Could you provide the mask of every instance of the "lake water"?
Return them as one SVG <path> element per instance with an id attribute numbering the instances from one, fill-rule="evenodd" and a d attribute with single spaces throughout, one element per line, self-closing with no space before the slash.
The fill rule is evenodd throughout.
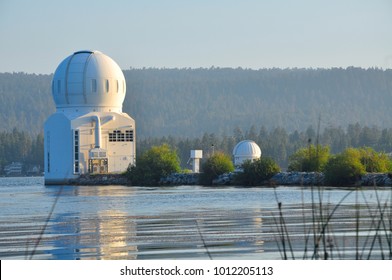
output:
<path id="1" fill-rule="evenodd" d="M 288 187 L 264 188 L 182 186 L 170 187 L 84 186 L 43 186 L 43 178 L 0 178 L 0 259 L 270 259 L 294 258 L 299 259 L 325 258 L 342 259 L 370 258 L 374 259 L 391 258 L 391 187 L 375 190 L 371 188 L 354 191 L 349 189 Z M 314 244 L 319 244 L 319 250 L 314 251 Z"/>

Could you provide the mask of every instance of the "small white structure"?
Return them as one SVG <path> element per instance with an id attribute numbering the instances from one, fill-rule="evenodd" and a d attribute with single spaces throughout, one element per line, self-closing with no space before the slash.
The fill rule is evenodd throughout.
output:
<path id="1" fill-rule="evenodd" d="M 23 164 L 19 162 L 12 162 L 12 163 L 4 167 L 4 172 L 6 176 L 18 176 L 22 175 L 22 172 Z"/>
<path id="2" fill-rule="evenodd" d="M 244 161 L 248 160 L 253 161 L 260 158 L 261 156 L 261 150 L 260 148 L 254 141 L 250 140 L 244 140 L 240 142 L 234 147 L 233 152 L 234 165 L 238 168 L 242 165 Z"/>
<path id="3" fill-rule="evenodd" d="M 192 172 L 195 173 L 199 173 L 200 167 L 200 158 L 201 160 L 203 156 L 202 154 L 202 150 L 191 150 L 190 157 L 192 168 Z"/>
<path id="4" fill-rule="evenodd" d="M 44 134 L 45 184 L 64 184 L 70 179 L 78 178 L 81 174 L 92 173 L 117 173 L 125 171 L 129 165 L 135 163 L 135 121 L 127 114 L 122 112 L 122 106 L 126 92 L 126 84 L 124 76 L 119 66 L 109 57 L 98 51 L 78 51 L 64 59 L 57 68 L 54 74 L 52 82 L 52 93 L 56 106 L 56 112 L 49 117 L 45 123 Z"/>

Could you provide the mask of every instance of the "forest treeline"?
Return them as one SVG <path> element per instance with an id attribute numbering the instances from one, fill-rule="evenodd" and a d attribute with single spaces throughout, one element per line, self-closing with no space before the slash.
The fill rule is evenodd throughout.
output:
<path id="1" fill-rule="evenodd" d="M 268 129 L 265 126 L 257 127 L 253 125 L 247 130 L 243 130 L 237 126 L 230 135 L 220 135 L 213 133 L 206 133 L 202 136 L 193 138 L 175 137 L 171 136 L 167 137 L 155 138 L 151 137 L 144 139 L 140 139 L 137 143 L 137 154 L 139 155 L 153 146 L 158 146 L 165 143 L 169 144 L 177 153 L 180 158 L 182 168 L 192 168 L 187 163 L 190 156 L 190 150 L 195 149 L 201 149 L 205 158 L 217 151 L 221 151 L 231 156 L 234 147 L 239 141 L 247 139 L 255 141 L 260 147 L 262 151 L 262 156 L 270 157 L 276 161 L 283 169 L 287 168 L 289 161 L 289 157 L 300 148 L 305 148 L 312 144 L 314 145 L 319 144 L 325 146 L 329 146 L 332 154 L 337 154 L 349 147 L 359 148 L 360 147 L 370 147 L 379 152 L 383 152 L 388 154 L 392 152 L 392 128 L 386 128 L 382 129 L 375 126 L 371 127 L 361 125 L 358 123 L 349 125 L 345 128 L 329 126 L 317 132 L 318 128 L 309 127 L 303 131 L 296 130 L 292 132 L 287 131 L 285 128 L 279 127 Z"/>
<path id="2" fill-rule="evenodd" d="M 10 132 L 4 131 L 0 133 L 0 174 L 2 174 L 5 166 L 13 162 L 19 162 L 23 163 L 24 167 L 24 171 L 28 170 L 32 166 L 37 166 L 42 168 L 44 160 L 44 138 L 42 133 L 35 136 L 23 131 L 20 131 L 15 128 Z"/>
<path id="3" fill-rule="evenodd" d="M 340 68 L 324 69 L 263 69 L 259 70 L 223 68 L 197 69 L 131 69 L 123 71 L 127 81 L 127 94 L 124 104 L 123 110 L 131 115 L 136 121 L 138 139 L 167 136 L 196 138 L 202 136 L 204 132 L 230 135 L 236 126 L 246 131 L 252 125 L 259 127 L 264 126 L 268 131 L 278 127 L 285 129 L 287 133 L 306 130 L 310 125 L 317 126 L 318 117 L 321 115 L 324 127 L 346 127 L 357 122 L 363 126 L 385 128 L 392 128 L 392 70 L 355 68 L 350 67 L 345 69 Z M 21 131 L 27 131 L 35 136 L 42 132 L 44 120 L 56 110 L 51 95 L 51 75 L 43 75 L 20 73 L 0 73 L 0 131 L 12 131 L 15 126 Z"/>
<path id="4" fill-rule="evenodd" d="M 392 128 L 385 128 L 362 126 L 358 123 L 349 125 L 345 128 L 329 126 L 317 132 L 318 128 L 310 126 L 305 130 L 289 132 L 285 128 L 279 127 L 268 129 L 264 126 L 258 127 L 253 125 L 245 131 L 236 126 L 230 134 L 205 133 L 199 137 L 181 137 L 177 136 L 149 137 L 137 140 L 137 157 L 152 147 L 167 144 L 176 151 L 180 159 L 181 168 L 192 168 L 188 163 L 191 149 L 203 149 L 203 157 L 207 159 L 212 153 L 220 151 L 230 155 L 234 147 L 239 141 L 247 139 L 253 140 L 260 146 L 263 156 L 270 157 L 276 161 L 283 169 L 287 168 L 290 156 L 300 148 L 306 148 L 311 144 L 317 144 L 329 146 L 332 154 L 337 154 L 349 147 L 359 148 L 364 147 L 370 147 L 379 152 L 383 152 L 388 154 L 392 152 Z M 12 162 L 18 161 L 28 165 L 38 165 L 43 166 L 43 134 L 33 136 L 26 132 L 14 129 L 10 132 L 0 132 L 0 175 L 4 166 Z"/>

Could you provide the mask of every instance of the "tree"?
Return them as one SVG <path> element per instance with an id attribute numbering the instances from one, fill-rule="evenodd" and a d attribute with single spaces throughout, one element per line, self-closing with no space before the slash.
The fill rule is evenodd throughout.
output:
<path id="1" fill-rule="evenodd" d="M 31 164 L 36 164 L 42 167 L 43 167 L 44 163 L 44 137 L 43 133 L 39 133 L 36 138 L 32 141 L 31 146 L 31 151 L 28 156 L 27 159 L 27 161 Z"/>
<path id="2" fill-rule="evenodd" d="M 211 185 L 213 180 L 222 174 L 232 172 L 234 171 L 234 166 L 232 162 L 230 157 L 224 153 L 217 151 L 202 164 L 202 172 L 200 179 L 202 184 L 205 185 Z"/>
<path id="3" fill-rule="evenodd" d="M 176 152 L 171 149 L 167 144 L 163 144 L 160 146 L 154 146 L 141 155 L 137 160 L 137 165 L 129 167 L 127 171 L 127 175 L 129 179 L 133 185 L 157 185 L 162 177 L 166 177 L 172 173 L 179 172 L 180 170 L 180 162 Z"/>
<path id="4" fill-rule="evenodd" d="M 235 178 L 235 182 L 238 184 L 254 186 L 256 185 L 260 185 L 264 183 L 264 181 L 268 180 L 277 173 L 280 172 L 280 168 L 278 164 L 272 159 L 268 157 L 262 157 L 258 159 L 253 161 L 247 160 L 242 165 L 243 172 L 238 172 Z"/>
<path id="5" fill-rule="evenodd" d="M 234 128 L 233 135 L 236 142 L 237 143 L 243 140 L 244 140 L 243 132 L 242 131 L 240 127 L 238 126 Z"/>
<path id="6" fill-rule="evenodd" d="M 364 167 L 367 173 L 368 172 L 383 172 L 383 173 L 387 172 L 391 170 L 391 161 L 388 156 L 384 153 L 379 153 L 377 152 L 373 149 L 369 147 L 364 147 L 359 149 L 360 155 L 360 160 Z"/>
<path id="7" fill-rule="evenodd" d="M 329 146 L 325 146 L 317 145 L 317 149 L 315 145 L 311 145 L 307 148 L 303 148 L 299 149 L 293 154 L 289 158 L 289 162 L 288 171 L 314 172 L 321 172 L 324 168 L 327 163 L 330 156 L 330 151 Z"/>
<path id="8" fill-rule="evenodd" d="M 361 176 L 365 174 L 365 168 L 361 162 L 361 155 L 359 150 L 353 148 L 349 148 L 341 153 L 336 155 L 329 160 L 325 167 L 325 179 L 327 184 L 336 185 L 350 185 L 355 183 L 359 180 Z"/>
<path id="9" fill-rule="evenodd" d="M 257 135 L 256 128 L 253 124 L 247 132 L 246 131 L 245 138 L 247 139 L 255 141 L 257 140 Z"/>
<path id="10" fill-rule="evenodd" d="M 283 165 L 287 164 L 286 159 L 287 161 L 287 152 L 286 148 L 288 143 L 288 135 L 285 129 L 281 127 L 277 127 L 270 133 L 268 141 L 273 145 L 269 145 L 271 149 L 269 151 L 268 155 L 275 159 L 279 164 Z"/>

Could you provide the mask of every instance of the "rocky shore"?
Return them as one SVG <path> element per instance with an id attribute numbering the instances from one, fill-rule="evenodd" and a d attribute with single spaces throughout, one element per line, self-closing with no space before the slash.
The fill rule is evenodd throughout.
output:
<path id="1" fill-rule="evenodd" d="M 79 178 L 75 179 L 71 179 L 69 182 L 70 185 L 129 185 L 129 181 L 128 181 L 127 177 L 122 174 L 98 174 L 94 175 L 81 175 Z"/>
<path id="2" fill-rule="evenodd" d="M 274 186 L 281 185 L 288 186 L 293 185 L 302 186 L 306 186 L 325 185 L 325 177 L 323 173 L 313 172 L 280 172 L 275 175 L 269 180 L 260 184 Z M 381 173 L 369 173 L 364 175 L 363 175 L 356 185 L 361 186 L 392 186 L 392 180 L 389 174 Z M 229 185 L 233 184 L 233 179 L 236 173 L 230 173 L 221 175 L 216 179 L 213 182 L 214 185 Z"/>
<path id="3" fill-rule="evenodd" d="M 373 185 L 380 186 L 391 186 L 392 184 L 391 176 L 390 174 L 378 173 L 369 173 L 363 176 L 362 177 L 360 183 L 363 186 L 375 186 Z"/>
<path id="4" fill-rule="evenodd" d="M 264 182 L 260 182 L 260 185 L 268 185 L 272 186 L 281 185 L 299 185 L 303 186 L 318 185 L 324 185 L 324 174 L 315 172 L 280 172 L 275 175 L 269 180 Z M 221 174 L 217 179 L 213 180 L 213 185 L 230 185 L 234 184 L 235 172 L 231 173 Z"/>
<path id="5" fill-rule="evenodd" d="M 173 173 L 167 177 L 161 178 L 159 184 L 162 185 L 198 185 L 199 181 L 200 173 L 185 173 L 187 174 L 181 173 Z"/>
<path id="6" fill-rule="evenodd" d="M 324 173 L 310 172 L 280 172 L 275 175 L 268 181 L 260 183 L 260 185 L 276 186 L 281 185 L 289 186 L 293 185 L 300 186 L 325 185 L 324 178 L 325 180 Z M 132 185 L 123 174 L 105 174 L 103 175 L 83 175 L 77 179 L 70 180 L 68 184 L 75 185 Z M 181 173 L 174 173 L 166 177 L 160 179 L 159 185 L 198 185 L 200 174 L 194 173 L 189 173 L 185 174 Z M 392 180 L 389 174 L 379 173 L 368 173 L 363 176 L 356 185 L 369 186 L 392 186 Z M 234 185 L 235 172 L 220 175 L 218 178 L 213 181 L 213 185 Z"/>

